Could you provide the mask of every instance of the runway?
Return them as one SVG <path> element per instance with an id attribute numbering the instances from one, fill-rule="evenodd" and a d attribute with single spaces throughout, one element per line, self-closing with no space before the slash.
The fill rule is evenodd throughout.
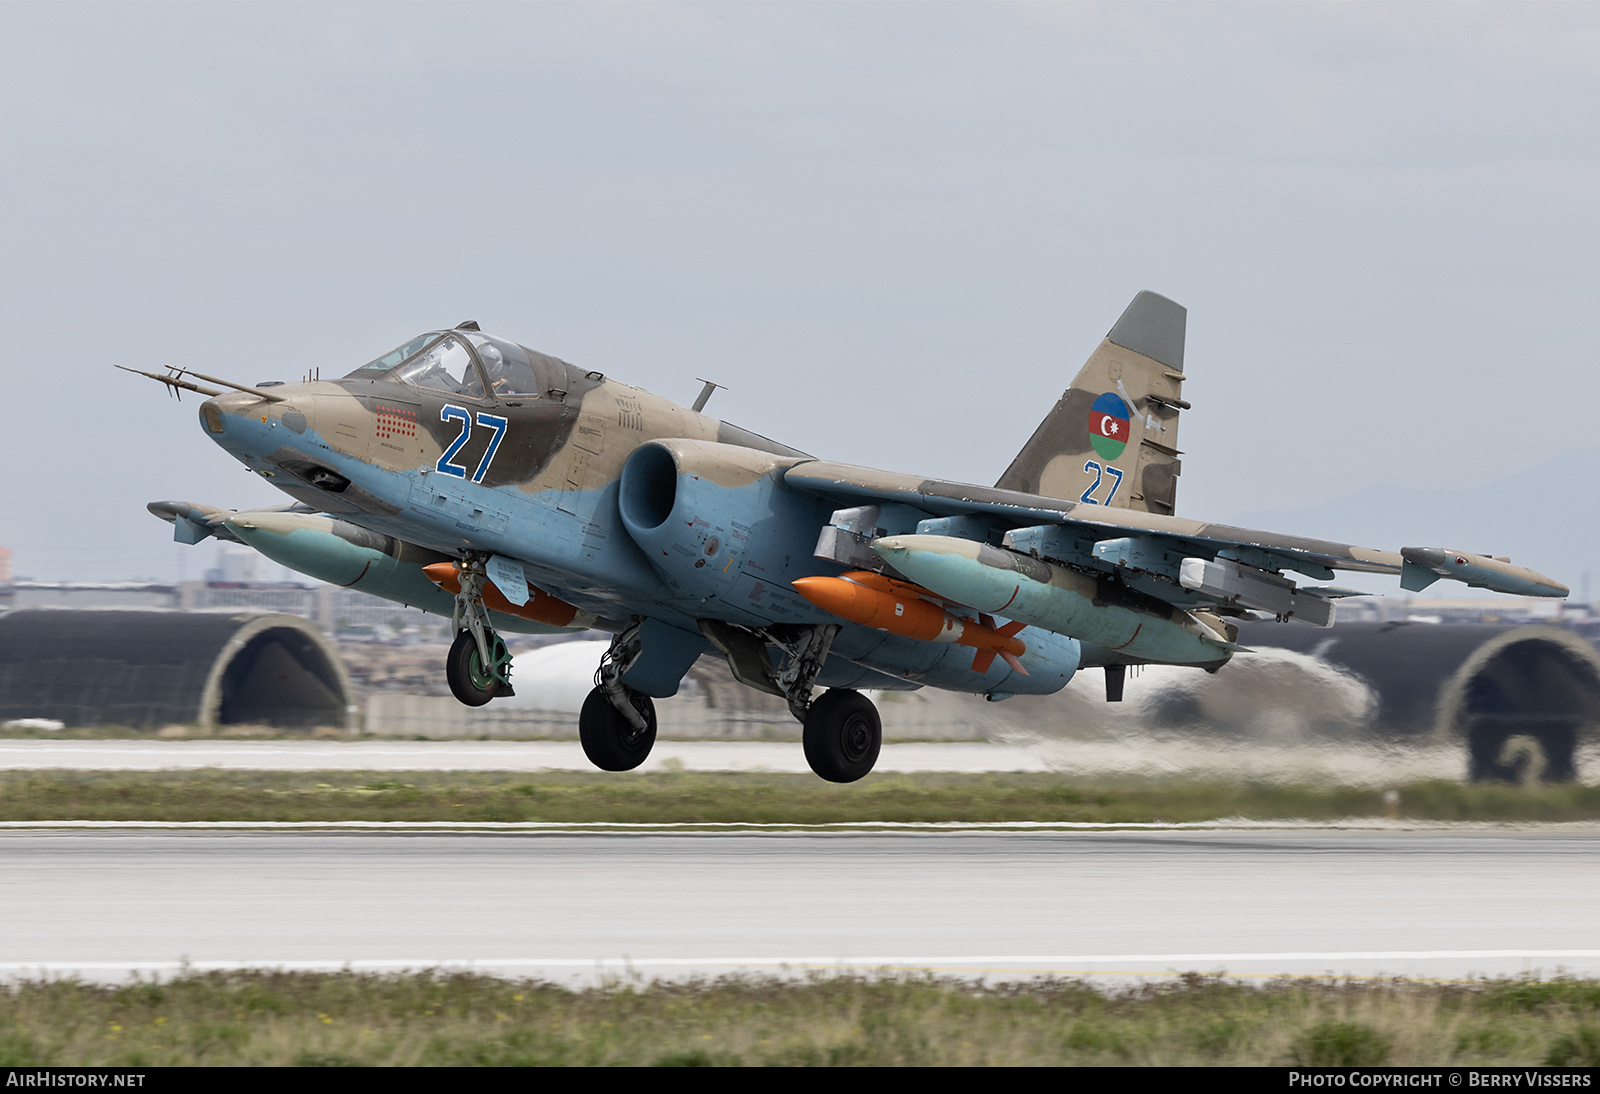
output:
<path id="1" fill-rule="evenodd" d="M 0 833 L 0 973 L 11 976 L 74 974 L 99 979 L 217 967 L 401 969 L 447 966 L 578 983 L 631 975 L 651 977 L 895 968 L 1001 980 L 1037 975 L 1164 976 L 1191 971 L 1232 975 L 1401 976 L 1454 979 L 1527 973 L 1600 975 L 1600 872 L 1594 869 L 1600 838 L 1593 830 L 1533 829 L 1492 834 L 1267 831 L 901 834 L 575 835 L 409 835 Z"/>
<path id="2" fill-rule="evenodd" d="M 875 769 L 879 772 L 1069 772 L 1088 775 L 1173 776 L 1278 779 L 1358 785 L 1382 785 L 1428 778 L 1461 778 L 1465 773 L 1465 749 L 1433 744 L 1354 745 L 1337 742 L 1231 741 L 1197 737 L 1131 735 L 1118 739 L 1072 740 L 1020 735 L 1000 742 L 886 742 Z M 143 740 L 133 739 L 61 740 L 0 738 L 0 770 L 90 769 L 97 770 L 173 770 L 209 768 L 244 770 L 357 770 L 594 771 L 576 740 Z M 659 740 L 640 773 L 665 770 L 809 773 L 799 742 Z M 1579 770 L 1587 783 L 1600 775 L 1600 750 L 1580 749 Z"/>
<path id="3" fill-rule="evenodd" d="M 422 770 L 529 771 L 550 770 L 595 771 L 577 740 L 489 741 L 317 741 L 271 740 L 261 741 L 61 740 L 0 740 L 0 769 L 164 770 L 212 768 L 270 770 Z M 800 742 L 659 741 L 640 771 L 679 770 L 809 773 Z M 1038 746 L 973 742 L 885 744 L 876 771 L 1049 771 L 1049 767 Z"/>

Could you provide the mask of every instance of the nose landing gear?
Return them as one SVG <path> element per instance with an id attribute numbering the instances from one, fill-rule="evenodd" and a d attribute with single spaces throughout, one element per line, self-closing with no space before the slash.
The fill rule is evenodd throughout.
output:
<path id="1" fill-rule="evenodd" d="M 456 636 L 446 661 L 446 676 L 453 695 L 466 706 L 482 706 L 494 698 L 514 695 L 510 680 L 511 657 L 504 641 L 490 625 L 483 603 L 484 560 L 470 557 L 457 564 L 461 585 L 455 599 L 453 620 Z"/>
<path id="2" fill-rule="evenodd" d="M 487 663 L 480 650 L 477 638 L 469 629 L 458 633 L 447 657 L 446 676 L 452 693 L 463 705 L 482 706 L 495 697 L 513 694 L 509 682 L 510 654 L 503 639 L 493 630 L 487 632 L 489 656 Z"/>

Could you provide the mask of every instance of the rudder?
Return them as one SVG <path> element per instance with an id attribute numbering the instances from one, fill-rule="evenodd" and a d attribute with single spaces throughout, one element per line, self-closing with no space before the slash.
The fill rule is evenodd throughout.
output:
<path id="1" fill-rule="evenodd" d="M 999 488 L 1169 515 L 1175 511 L 1176 480 L 1181 470 L 1177 440 L 1179 414 L 1190 405 L 1180 397 L 1187 312 L 1182 306 L 1153 292 L 1140 291 L 996 484 Z"/>

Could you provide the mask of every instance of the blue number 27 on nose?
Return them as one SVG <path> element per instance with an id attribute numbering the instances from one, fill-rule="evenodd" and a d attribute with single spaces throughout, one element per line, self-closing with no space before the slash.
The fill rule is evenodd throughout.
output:
<path id="1" fill-rule="evenodd" d="M 467 478 L 466 467 L 451 462 L 470 439 L 473 425 L 473 417 L 467 409 L 447 404 L 441 411 L 441 421 L 458 421 L 461 426 L 459 434 L 443 452 L 436 464 L 436 468 L 439 472 L 459 478 Z M 508 426 L 508 418 L 480 412 L 476 414 L 476 425 L 490 428 L 493 432 L 487 447 L 471 477 L 473 482 L 482 482 L 494 459 Z"/>

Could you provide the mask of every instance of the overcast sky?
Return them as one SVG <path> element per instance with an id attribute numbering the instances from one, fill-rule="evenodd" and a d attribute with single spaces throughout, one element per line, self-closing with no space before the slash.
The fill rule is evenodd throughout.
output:
<path id="1" fill-rule="evenodd" d="M 1432 543 L 1507 554 L 1574 585 L 1599 558 L 1596 330 L 1600 281 L 1600 5 L 728 4 L 0 5 L 0 320 L 6 481 L 0 543 L 14 548 L 18 574 L 45 579 L 199 576 L 215 549 L 179 547 L 143 505 L 161 497 L 249 507 L 283 499 L 204 438 L 195 407 L 109 366 L 185 365 L 246 382 L 343 372 L 424 329 L 464 321 L 687 403 L 703 375 L 726 384 L 710 411 L 830 459 L 992 483 L 1135 292 L 1149 287 L 1190 308 L 1180 514 L 1388 546 Z"/>

